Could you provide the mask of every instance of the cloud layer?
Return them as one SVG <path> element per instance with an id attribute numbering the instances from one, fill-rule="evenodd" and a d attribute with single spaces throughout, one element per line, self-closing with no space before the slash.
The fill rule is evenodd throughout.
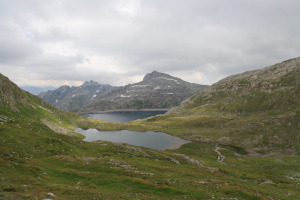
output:
<path id="1" fill-rule="evenodd" d="M 206 0 L 202 1 L 194 0 L 153 0 L 149 1 L 143 0 L 54 0 L 50 1 L 30 0 L 14 0 L 6 1 L 2 0 L 0 4 L 0 72 L 7 76 L 20 85 L 52 85 L 57 86 L 64 84 L 78 85 L 83 81 L 92 79 L 101 83 L 108 83 L 114 85 L 120 85 L 140 81 L 145 74 L 155 70 L 177 76 L 188 81 L 205 84 L 211 84 L 226 76 L 248 70 L 264 67 L 290 58 L 299 56 L 300 48 L 300 25 L 300 0 L 268 0 L 262 1 L 254 0 L 250 1 L 230 0 Z"/>

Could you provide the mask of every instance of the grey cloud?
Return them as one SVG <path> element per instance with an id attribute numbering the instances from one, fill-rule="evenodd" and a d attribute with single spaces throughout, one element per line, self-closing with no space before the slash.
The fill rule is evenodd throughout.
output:
<path id="1" fill-rule="evenodd" d="M 231 0 L 227 1 L 219 0 L 208 0 L 204 1 L 192 0 L 183 1 L 179 0 L 90 0 L 84 1 L 74 0 L 41 2 L 37 0 L 21 1 L 12 0 L 2 3 L 0 23 L 2 27 L 0 40 L 6 47 L 0 47 L 0 59 L 2 71 L 14 65 L 22 65 L 25 70 L 46 79 L 94 80 L 104 83 L 116 84 L 123 80 L 127 82 L 154 70 L 175 74 L 190 74 L 190 79 L 200 81 L 192 74 L 203 73 L 205 83 L 212 83 L 225 76 L 247 70 L 255 69 L 276 63 L 290 58 L 299 56 L 300 48 L 300 39 L 299 15 L 300 0 L 281 0 L 249 1 Z M 95 61 L 94 57 L 109 58 L 109 62 Z M 48 43 L 53 46 L 54 52 L 50 53 L 46 50 Z"/>
<path id="2" fill-rule="evenodd" d="M 59 42 L 70 41 L 76 39 L 76 38 L 69 33 L 65 32 L 62 27 L 55 26 L 51 27 L 43 32 L 34 30 L 32 33 L 32 39 L 40 43 L 43 42 Z"/>
<path id="3" fill-rule="evenodd" d="M 21 31 L 15 24 L 8 24 L 2 23 L 0 26 L 2 27 L 0 30 L 1 37 L 0 38 L 0 59 L 2 63 L 15 63 L 20 64 L 25 60 L 37 54 L 41 53 L 41 49 L 37 46 L 35 45 L 29 40 L 26 37 Z"/>
<path id="4" fill-rule="evenodd" d="M 41 48 L 36 44 L 26 37 L 22 32 L 17 26 L 13 25 L 14 26 L 7 26 L 5 30 L 0 30 L 0 34 L 2 32 L 0 39 L 1 46 L 0 47 L 0 59 L 1 65 L 6 65 L 10 68 L 22 66 L 22 67 L 27 70 L 23 73 L 27 74 L 31 72 L 37 73 L 40 72 L 40 77 L 51 78 L 54 77 L 49 77 L 49 73 L 55 76 L 66 70 L 70 73 L 76 64 L 85 62 L 85 58 L 83 55 L 67 56 L 56 54 L 52 54 L 43 52 Z"/>

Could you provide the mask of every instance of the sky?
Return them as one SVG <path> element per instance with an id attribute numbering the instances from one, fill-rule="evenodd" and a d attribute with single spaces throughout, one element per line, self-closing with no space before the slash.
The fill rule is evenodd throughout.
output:
<path id="1" fill-rule="evenodd" d="M 294 0 L 121 0 L 0 0 L 0 73 L 8 77 L 20 86 L 40 86 L 38 87 L 69 85 L 76 86 L 80 85 L 85 81 L 93 80 L 103 84 L 109 84 L 117 86 L 141 81 L 146 73 L 155 71 L 163 72 L 190 82 L 210 85 L 227 76 L 250 70 L 262 68 L 292 58 L 300 56 L 300 0 Z"/>

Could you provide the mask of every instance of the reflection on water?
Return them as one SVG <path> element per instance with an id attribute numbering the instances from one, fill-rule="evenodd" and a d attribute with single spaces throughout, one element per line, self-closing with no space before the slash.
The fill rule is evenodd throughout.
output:
<path id="1" fill-rule="evenodd" d="M 113 131 L 99 131 L 95 129 L 90 129 L 84 130 L 79 128 L 75 131 L 87 137 L 83 140 L 89 142 L 98 140 L 127 143 L 133 145 L 146 147 L 159 150 L 171 149 L 175 149 L 186 143 L 189 143 L 189 141 L 173 136 L 169 135 L 165 133 L 149 131 L 145 132 L 131 131 L 127 130 Z"/>
<path id="2" fill-rule="evenodd" d="M 157 115 L 166 113 L 166 111 L 122 111 L 120 112 L 111 112 L 96 114 L 85 114 L 84 116 L 95 119 L 109 121 L 127 122 L 139 119 L 142 119 Z"/>

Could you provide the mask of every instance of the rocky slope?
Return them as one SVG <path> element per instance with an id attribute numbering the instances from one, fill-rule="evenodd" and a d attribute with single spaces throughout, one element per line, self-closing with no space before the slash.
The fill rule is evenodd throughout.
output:
<path id="1" fill-rule="evenodd" d="M 59 88 L 55 90 L 51 90 L 44 92 L 40 93 L 38 96 L 53 106 L 60 109 L 70 111 L 76 111 L 95 99 L 98 96 L 100 96 L 114 89 L 115 87 L 108 85 L 103 85 L 91 80 L 91 81 L 87 82 L 87 81 L 82 85 L 78 87 L 62 86 Z"/>
<path id="2" fill-rule="evenodd" d="M 299 151 L 300 137 L 299 131 L 300 127 L 300 58 L 295 58 L 260 70 L 256 70 L 230 76 L 214 84 L 208 88 L 186 100 L 179 106 L 169 111 L 166 116 L 149 119 L 148 122 L 165 127 L 167 132 L 173 133 L 191 140 L 197 141 L 214 142 L 249 147 L 259 147 L 259 152 L 268 152 L 268 149 L 289 149 L 292 151 Z"/>
<path id="3" fill-rule="evenodd" d="M 191 83 L 187 82 L 175 77 L 165 74 L 154 71 L 151 73 L 146 74 L 144 78 L 141 82 L 124 86 L 110 92 L 96 99 L 80 110 L 79 112 L 84 113 L 89 113 L 105 111 L 112 110 L 120 110 L 143 109 L 168 109 L 172 107 L 180 104 L 183 100 L 204 89 L 209 86 Z"/>

